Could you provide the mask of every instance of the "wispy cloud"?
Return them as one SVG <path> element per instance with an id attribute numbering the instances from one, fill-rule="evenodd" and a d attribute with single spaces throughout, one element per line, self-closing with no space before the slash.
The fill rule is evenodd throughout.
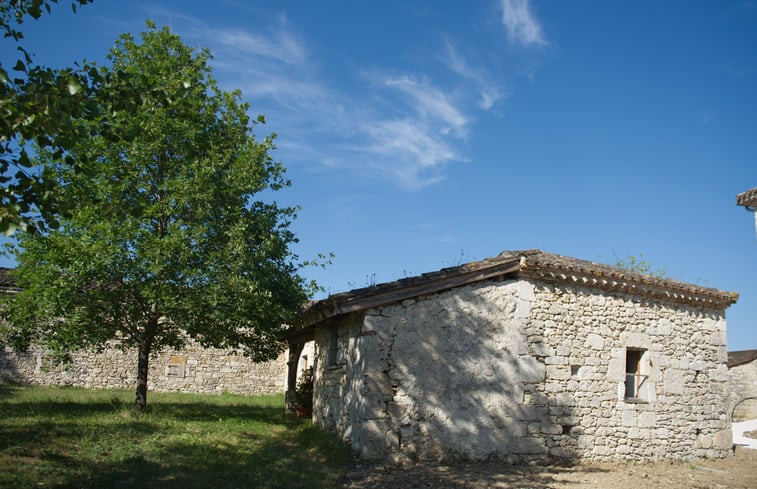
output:
<path id="1" fill-rule="evenodd" d="M 305 60 L 306 52 L 303 44 L 299 38 L 285 28 L 287 20 L 283 19 L 283 25 L 273 32 L 273 37 L 255 34 L 238 30 L 221 30 L 216 32 L 216 42 L 221 45 L 236 50 L 241 54 L 274 59 L 280 62 L 288 64 L 300 64 Z"/>
<path id="2" fill-rule="evenodd" d="M 384 81 L 385 85 L 398 90 L 410 98 L 410 107 L 425 119 L 439 123 L 441 132 L 445 134 L 451 131 L 458 135 L 462 136 L 466 134 L 469 121 L 453 103 L 449 95 L 438 89 L 425 80 L 419 80 L 406 75 L 404 76 L 388 78 Z"/>
<path id="3" fill-rule="evenodd" d="M 502 20 L 506 28 L 508 38 L 512 43 L 521 45 L 527 47 L 543 47 L 549 45 L 540 24 L 531 11 L 529 0 L 502 0 Z"/>
<path id="4" fill-rule="evenodd" d="M 175 31 L 190 39 L 201 40 L 204 46 L 210 46 L 214 54 L 222 52 L 226 55 L 232 55 L 236 58 L 252 56 L 258 59 L 263 59 L 291 65 L 297 65 L 305 62 L 307 53 L 303 41 L 297 34 L 284 14 L 278 15 L 266 28 L 263 32 L 255 33 L 231 27 L 219 27 L 211 26 L 201 19 L 187 15 L 178 11 L 159 6 L 150 6 L 145 9 L 147 14 L 154 18 L 165 18 Z"/>
<path id="5" fill-rule="evenodd" d="M 479 98 L 478 107 L 484 110 L 491 109 L 495 104 L 506 96 L 505 92 L 492 79 L 485 69 L 478 67 L 473 67 L 459 52 L 451 41 L 447 40 L 444 46 L 444 52 L 442 53 L 441 60 L 449 69 L 463 78 L 471 81 L 475 84 L 478 92 Z"/>
<path id="6" fill-rule="evenodd" d="M 283 136 L 277 143 L 289 163 L 305 163 L 314 171 L 343 171 L 366 178 L 379 179 L 408 190 L 419 189 L 443 180 L 450 164 L 466 161 L 461 151 L 473 121 L 455 90 L 445 89 L 421 74 L 405 72 L 357 71 L 356 80 L 365 80 L 340 89 L 320 72 L 316 53 L 308 52 L 307 44 L 283 15 L 270 25 L 257 32 L 210 25 L 203 20 L 171 12 L 162 12 L 161 16 L 170 18 L 174 30 L 188 40 L 209 47 L 214 56 L 213 63 L 220 86 L 227 88 L 239 88 L 252 102 L 253 110 L 265 112 L 270 126 Z M 482 90 L 480 105 L 490 107 L 502 95 L 496 92 Z M 482 75 L 474 83 L 489 87 Z M 465 67 L 458 56 L 456 66 Z"/>
<path id="7" fill-rule="evenodd" d="M 417 189 L 438 182 L 444 178 L 442 170 L 446 164 L 461 159 L 454 147 L 433 129 L 424 124 L 412 119 L 378 121 L 366 130 L 370 140 L 360 150 L 379 157 L 373 159 L 372 167 L 384 171 L 402 187 L 408 189 Z"/>

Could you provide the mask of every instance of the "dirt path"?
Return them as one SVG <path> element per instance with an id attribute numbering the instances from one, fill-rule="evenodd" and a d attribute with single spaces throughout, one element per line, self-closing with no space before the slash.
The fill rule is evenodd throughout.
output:
<path id="1" fill-rule="evenodd" d="M 735 455 L 724 460 L 702 460 L 691 462 L 622 463 L 584 464 L 574 466 L 512 467 L 489 463 L 444 466 L 430 465 L 395 466 L 362 464 L 348 471 L 342 481 L 345 489 L 378 489 L 411 488 L 455 489 L 514 488 L 584 489 L 593 488 L 618 489 L 665 489 L 680 488 L 703 489 L 707 488 L 720 489 L 730 488 L 757 489 L 757 450 L 737 448 Z"/>

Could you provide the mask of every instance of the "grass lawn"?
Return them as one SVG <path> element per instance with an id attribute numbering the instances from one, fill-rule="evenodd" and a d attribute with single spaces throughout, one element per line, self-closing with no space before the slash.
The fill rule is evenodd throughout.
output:
<path id="1" fill-rule="evenodd" d="M 351 460 L 350 451 L 332 435 L 320 432 L 310 423 L 285 414 L 283 395 L 246 397 L 233 395 L 204 395 L 148 393 L 148 412 L 142 415 L 133 412 L 133 391 L 0 385 L 0 488 L 7 489 L 40 487 L 69 488 L 277 488 L 332 488 L 346 463 Z"/>

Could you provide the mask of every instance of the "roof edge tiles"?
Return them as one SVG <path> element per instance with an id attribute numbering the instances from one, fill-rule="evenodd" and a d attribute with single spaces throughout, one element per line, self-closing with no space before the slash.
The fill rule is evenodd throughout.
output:
<path id="1" fill-rule="evenodd" d="M 757 187 L 755 187 L 737 195 L 737 205 L 748 207 L 757 207 Z"/>
<path id="2" fill-rule="evenodd" d="M 728 352 L 727 362 L 726 364 L 728 368 L 730 368 L 752 362 L 757 359 L 757 349 L 748 350 L 734 351 Z"/>
<path id="3" fill-rule="evenodd" d="M 738 294 L 624 270 L 616 267 L 554 254 L 532 249 L 523 251 L 505 251 L 494 257 L 369 287 L 332 295 L 325 299 L 309 303 L 303 312 L 293 325 L 292 334 L 330 318 L 375 307 L 401 302 L 405 300 L 435 293 L 473 283 L 507 276 L 529 278 L 578 286 L 623 292 L 707 308 L 726 308 L 737 301 Z"/>

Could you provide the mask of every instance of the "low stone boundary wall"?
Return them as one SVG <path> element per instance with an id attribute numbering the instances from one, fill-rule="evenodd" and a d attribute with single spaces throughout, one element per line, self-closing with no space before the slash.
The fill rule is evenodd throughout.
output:
<path id="1" fill-rule="evenodd" d="M 151 356 L 148 387 L 151 391 L 204 393 L 267 394 L 284 392 L 286 388 L 286 351 L 273 361 L 257 363 L 246 357 L 226 350 L 202 347 L 195 343 L 188 343 L 185 349 L 178 351 L 167 351 Z M 0 348 L 0 381 L 9 381 L 35 385 L 54 385 L 93 388 L 133 388 L 136 384 L 137 351 L 122 351 L 112 344 L 101 352 L 80 351 L 72 354 L 70 362 L 65 364 L 57 363 L 43 348 L 35 347 L 24 353 L 18 353 L 7 347 Z M 300 362 L 300 369 L 309 366 L 313 359 L 312 344 L 303 353 Z"/>

